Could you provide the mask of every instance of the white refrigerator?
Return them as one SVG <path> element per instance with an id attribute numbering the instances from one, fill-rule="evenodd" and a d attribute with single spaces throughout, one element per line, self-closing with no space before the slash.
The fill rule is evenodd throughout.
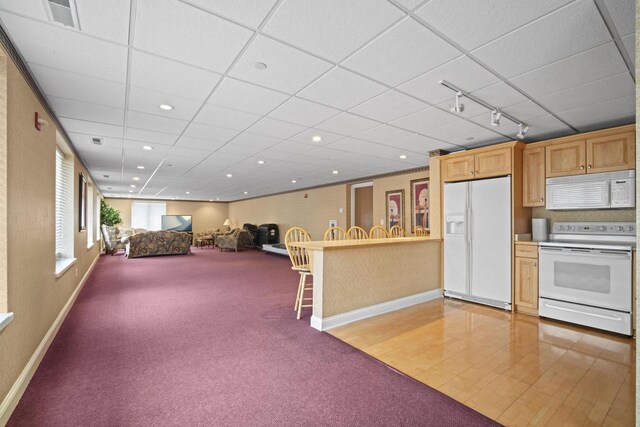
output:
<path id="1" fill-rule="evenodd" d="M 444 244 L 444 295 L 511 310 L 512 299 L 511 284 L 512 271 L 511 206 L 511 177 L 499 178 L 444 184 L 444 217 L 445 221 Z"/>

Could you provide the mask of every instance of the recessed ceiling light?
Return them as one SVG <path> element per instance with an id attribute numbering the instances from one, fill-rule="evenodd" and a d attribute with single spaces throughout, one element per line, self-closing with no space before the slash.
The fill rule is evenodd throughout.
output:
<path id="1" fill-rule="evenodd" d="M 137 169 L 141 169 L 139 170 L 145 169 L 145 167 L 140 165 L 141 166 L 137 166 Z"/>
<path id="2" fill-rule="evenodd" d="M 136 188 L 136 185 L 133 184 L 129 186 L 132 188 Z"/>
<path id="3" fill-rule="evenodd" d="M 266 163 L 262 160 L 259 160 L 258 163 L 259 164 L 263 164 Z"/>
<path id="4" fill-rule="evenodd" d="M 190 192 L 188 191 L 184 192 L 187 194 L 190 194 Z"/>
<path id="5" fill-rule="evenodd" d="M 225 177 L 231 178 L 233 175 L 229 173 L 225 175 L 227 176 Z"/>
<path id="6" fill-rule="evenodd" d="M 249 193 L 246 191 L 243 192 L 245 195 Z"/>
<path id="7" fill-rule="evenodd" d="M 142 148 L 145 150 L 153 150 L 153 147 L 148 145 L 144 145 Z"/>
<path id="8" fill-rule="evenodd" d="M 259 70 L 263 70 L 267 69 L 267 64 L 266 64 L 262 62 L 256 62 L 254 65 L 255 68 Z"/>
<path id="9" fill-rule="evenodd" d="M 213 202 L 213 199 L 209 199 L 210 202 Z"/>
<path id="10" fill-rule="evenodd" d="M 333 174 L 337 174 L 340 172 L 337 170 L 333 170 L 332 172 Z"/>
<path id="11" fill-rule="evenodd" d="M 312 141 L 315 142 L 320 142 L 322 141 L 322 137 L 319 135 L 314 135 L 316 136 L 312 136 Z"/>
<path id="12" fill-rule="evenodd" d="M 171 105 L 167 104 L 160 104 L 159 107 L 163 110 L 169 111 L 174 109 L 175 108 Z"/>
<path id="13" fill-rule="evenodd" d="M 129 193 L 132 193 L 133 191 L 134 190 L 129 190 Z"/>
<path id="14" fill-rule="evenodd" d="M 402 159 L 407 159 L 407 155 L 403 155 L 405 154 L 399 156 L 401 160 Z"/>
<path id="15" fill-rule="evenodd" d="M 138 177 L 133 177 L 134 182 L 135 181 L 139 181 L 141 179 Z"/>
<path id="16" fill-rule="evenodd" d="M 294 183 L 298 182 L 295 180 L 290 181 L 293 183 Z"/>

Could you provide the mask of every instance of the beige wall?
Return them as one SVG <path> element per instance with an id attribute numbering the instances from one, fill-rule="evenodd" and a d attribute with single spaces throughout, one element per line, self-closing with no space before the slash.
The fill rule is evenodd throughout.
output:
<path id="1" fill-rule="evenodd" d="M 382 225 L 388 228 L 386 224 L 381 223 L 381 220 L 385 220 L 385 195 L 386 191 L 397 190 L 404 189 L 404 222 L 403 226 L 409 235 L 412 228 L 411 217 L 411 195 L 410 180 L 429 178 L 429 170 L 419 172 L 377 179 L 373 180 L 373 221 L 374 225 Z"/>
<path id="2" fill-rule="evenodd" d="M 201 202 L 179 201 L 167 200 L 166 203 L 166 209 L 167 215 L 191 215 L 193 222 L 193 233 L 203 232 L 208 228 L 217 228 L 224 229 L 223 224 L 229 214 L 228 203 L 216 202 Z M 125 199 L 105 198 L 105 202 L 114 208 L 120 211 L 123 221 L 122 228 L 130 228 L 131 224 L 131 203 L 136 199 Z"/>
<path id="3" fill-rule="evenodd" d="M 640 342 L 636 340 L 636 394 L 636 425 L 640 420 Z M 640 129 L 638 126 L 640 115 L 640 94 L 638 90 L 638 84 L 636 83 L 636 138 L 640 137 Z M 637 83 L 639 74 L 637 71 L 640 64 L 640 38 L 636 32 L 635 48 L 636 52 L 635 56 L 636 76 Z M 640 176 L 637 172 L 640 168 L 640 152 L 637 148 L 637 138 L 636 141 L 636 194 L 640 194 Z M 640 270 L 640 257 L 636 256 L 636 283 L 635 296 L 640 295 L 640 278 L 638 274 Z M 636 309 L 635 313 L 636 319 L 636 325 L 640 325 L 639 319 L 640 307 L 640 299 L 636 298 Z M 636 7 L 636 28 L 640 28 L 640 8 Z M 636 231 L 640 226 L 640 209 L 636 209 Z"/>
<path id="4" fill-rule="evenodd" d="M 9 60 L 6 67 L 0 62 L 0 75 L 7 74 L 7 82 L 0 78 L 0 98 L 7 89 L 7 126 L 6 131 L 7 169 L 7 180 L 6 203 L 0 203 L 0 208 L 6 208 L 7 223 L 0 220 L 0 235 L 6 236 L 8 251 L 2 250 L 7 267 L 1 271 L 6 274 L 7 310 L 15 313 L 15 318 L 0 334 L 0 399 L 4 399 L 49 329 L 98 254 L 99 244 L 87 249 L 87 232 L 79 232 L 77 214 L 74 227 L 74 238 L 76 263 L 59 278 L 55 279 L 55 163 L 56 129 L 52 124 L 38 132 L 34 127 L 34 112 L 38 112 L 47 120 L 52 123 L 13 63 Z M 78 213 L 78 173 L 89 174 L 76 159 L 74 174 L 74 213 Z M 0 144 L 4 144 L 4 138 L 0 138 Z M 0 126 L 0 132 L 4 132 L 4 128 Z"/>
<path id="5" fill-rule="evenodd" d="M 229 203 L 229 217 L 235 226 L 241 226 L 245 223 L 251 223 L 258 225 L 265 223 L 273 223 L 278 224 L 280 233 L 280 241 L 284 241 L 284 236 L 287 230 L 294 226 L 302 227 L 310 233 L 313 240 L 322 240 L 325 231 L 329 225 L 329 220 L 336 219 L 339 225 L 344 227 L 346 223 L 346 198 L 347 186 L 343 184 L 328 187 L 265 197 Z"/>

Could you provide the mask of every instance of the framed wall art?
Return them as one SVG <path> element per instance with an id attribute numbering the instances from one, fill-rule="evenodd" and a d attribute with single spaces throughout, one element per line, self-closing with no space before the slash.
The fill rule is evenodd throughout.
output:
<path id="1" fill-rule="evenodd" d="M 395 225 L 398 225 L 404 228 L 404 189 L 399 190 L 394 190 L 385 192 L 386 200 L 385 206 L 386 208 L 386 219 L 387 229 L 389 229 Z"/>
<path id="2" fill-rule="evenodd" d="M 420 226 L 426 229 L 430 229 L 429 222 L 430 224 L 429 211 L 429 178 L 425 179 L 419 179 L 410 181 L 411 195 L 411 232 L 415 230 L 416 226 Z"/>

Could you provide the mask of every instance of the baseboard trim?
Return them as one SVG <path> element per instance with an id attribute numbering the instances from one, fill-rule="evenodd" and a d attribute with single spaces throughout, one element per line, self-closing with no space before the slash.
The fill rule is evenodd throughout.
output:
<path id="1" fill-rule="evenodd" d="M 357 321 L 382 314 L 394 311 L 432 300 L 442 297 L 442 290 L 439 288 L 433 290 L 370 306 L 344 313 L 328 317 L 323 319 L 316 316 L 312 316 L 310 322 L 311 327 L 321 331 L 325 331 Z"/>
<path id="2" fill-rule="evenodd" d="M 57 333 L 80 292 L 100 257 L 98 254 L 61 311 L 56 319 L 47 332 L 17 379 L 0 405 L 0 425 L 5 426 L 24 393 L 29 383 Z"/>

